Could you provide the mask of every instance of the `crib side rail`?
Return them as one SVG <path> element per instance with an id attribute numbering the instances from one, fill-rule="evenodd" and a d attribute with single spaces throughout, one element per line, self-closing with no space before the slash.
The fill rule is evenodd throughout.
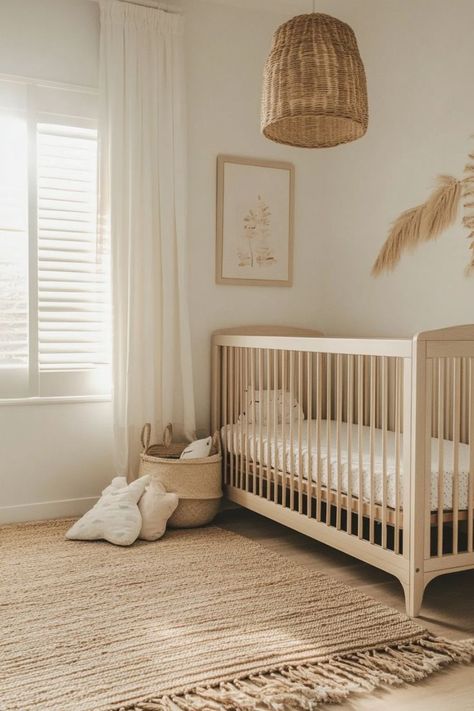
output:
<path id="1" fill-rule="evenodd" d="M 403 537 L 403 469 L 410 466 L 410 437 L 404 438 L 411 426 L 411 373 L 412 341 L 401 339 L 355 339 L 224 334 L 215 334 L 213 341 L 212 392 L 212 428 L 222 432 L 224 456 L 224 483 L 240 502 L 251 496 L 263 499 L 289 513 L 297 513 L 328 531 L 334 531 L 364 545 L 373 545 L 383 556 L 392 555 L 406 560 Z M 288 416 L 289 407 L 297 413 L 295 417 Z"/>
<path id="2" fill-rule="evenodd" d="M 426 474 L 411 485 L 417 488 L 411 504 L 416 505 L 415 498 L 423 498 L 422 506 L 424 511 L 423 530 L 417 533 L 422 536 L 424 553 L 422 562 L 427 576 L 433 578 L 438 570 L 455 569 L 472 566 L 474 562 L 474 325 L 465 325 L 418 334 L 414 341 L 414 346 L 424 364 L 419 367 L 423 371 L 421 383 L 418 388 L 418 421 L 424 435 L 418 439 L 418 449 L 416 470 Z"/>
<path id="3" fill-rule="evenodd" d="M 213 346 L 220 346 L 278 350 L 283 351 L 295 351 L 316 353 L 353 354 L 372 356 L 394 356 L 410 358 L 412 353 L 412 343 L 410 339 L 366 338 L 361 339 L 355 338 L 301 337 L 225 334 L 213 334 Z"/>

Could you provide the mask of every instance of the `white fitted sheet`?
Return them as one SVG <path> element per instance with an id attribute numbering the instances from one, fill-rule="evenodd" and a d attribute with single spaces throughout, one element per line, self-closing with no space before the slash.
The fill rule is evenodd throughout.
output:
<path id="1" fill-rule="evenodd" d="M 248 451 L 250 460 L 283 471 L 284 459 L 284 449 L 281 423 L 276 428 L 276 448 L 274 442 L 273 424 L 268 437 L 267 426 L 263 424 L 260 438 L 259 424 L 255 424 L 255 435 L 252 424 L 248 426 L 248 444 L 246 440 L 245 424 L 234 424 L 232 437 L 232 425 L 227 425 L 221 429 L 222 438 L 228 451 L 234 454 L 244 454 Z M 328 421 L 322 420 L 320 424 L 320 442 L 319 465 L 317 459 L 316 420 L 311 422 L 311 480 L 317 482 L 319 472 L 321 486 L 328 486 L 333 490 L 337 489 L 336 421 L 330 421 L 330 455 L 328 459 Z M 290 426 L 285 424 L 286 471 L 299 478 L 301 464 L 303 478 L 307 480 L 309 467 L 307 438 L 308 422 L 304 421 L 301 427 L 301 453 L 298 449 L 298 425 L 294 422 L 292 435 L 293 445 L 293 464 L 291 468 L 291 453 Z M 388 507 L 396 508 L 396 438 L 394 432 L 387 432 L 386 471 L 386 495 Z M 468 509 L 470 453 L 468 445 L 460 443 L 458 447 L 459 462 L 458 483 L 458 509 Z M 443 510 L 453 509 L 453 465 L 454 443 L 444 439 L 443 476 Z M 382 505 L 383 490 L 382 429 L 375 429 L 374 488 L 374 502 Z M 363 499 L 368 502 L 371 496 L 370 447 L 370 427 L 364 426 L 362 430 L 363 434 L 362 459 L 363 464 L 362 479 Z M 348 423 L 340 423 L 340 472 L 342 493 L 348 494 L 348 458 L 347 453 Z M 359 476 L 358 425 L 351 425 L 352 447 L 352 459 L 351 492 L 354 498 L 359 498 Z M 438 510 L 438 439 L 432 437 L 431 450 L 431 511 Z M 399 502 L 403 505 L 403 461 L 400 461 Z M 400 453 L 403 458 L 403 435 L 400 435 Z"/>

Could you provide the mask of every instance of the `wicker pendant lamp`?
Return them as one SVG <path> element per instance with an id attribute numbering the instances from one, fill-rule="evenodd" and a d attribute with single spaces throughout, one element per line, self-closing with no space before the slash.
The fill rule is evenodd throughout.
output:
<path id="1" fill-rule="evenodd" d="M 274 35 L 271 50 L 265 65 L 261 120 L 261 128 L 264 135 L 271 140 L 292 146 L 312 148 L 330 147 L 356 140 L 365 134 L 368 126 L 368 104 L 365 72 L 353 30 L 345 23 L 331 16 L 314 12 L 295 17 L 278 28 Z"/>

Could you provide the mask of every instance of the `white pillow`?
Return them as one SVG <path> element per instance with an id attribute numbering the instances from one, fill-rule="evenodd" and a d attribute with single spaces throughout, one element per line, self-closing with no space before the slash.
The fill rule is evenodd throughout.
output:
<path id="1" fill-rule="evenodd" d="M 255 390 L 253 396 L 251 391 L 244 395 L 244 401 L 247 405 L 247 409 L 241 415 L 240 420 L 252 425 L 255 411 L 255 422 L 267 426 L 268 409 L 270 417 L 270 424 L 273 424 L 275 420 L 275 395 L 276 393 L 276 421 L 278 425 L 284 421 L 287 425 L 292 421 L 297 421 L 299 418 L 304 419 L 304 414 L 300 404 L 295 397 L 291 398 L 288 391 L 279 390 L 275 391 L 262 388 L 262 392 Z M 285 401 L 283 406 L 283 393 Z"/>
<path id="2" fill-rule="evenodd" d="M 105 492 L 93 508 L 73 525 L 66 534 L 66 538 L 73 540 L 93 540 L 104 539 L 114 544 L 124 546 L 131 545 L 139 535 L 142 523 L 142 517 L 137 504 L 149 481 L 150 476 L 144 476 L 134 481 L 129 485 L 118 488 L 112 484 L 103 491 Z"/>
<path id="3" fill-rule="evenodd" d="M 111 482 L 102 492 L 102 496 L 103 496 L 109 493 L 113 490 L 121 488 L 128 486 L 127 478 L 124 476 L 119 476 L 113 478 Z"/>
<path id="4" fill-rule="evenodd" d="M 179 502 L 179 496 L 175 493 L 168 493 L 162 483 L 153 477 L 147 486 L 138 504 L 139 509 L 142 517 L 142 526 L 139 534 L 139 538 L 144 540 L 151 541 L 157 540 L 163 536 L 166 530 L 166 525 L 168 520 L 175 510 Z"/>
<path id="5" fill-rule="evenodd" d="M 209 456 L 211 451 L 212 443 L 212 436 L 207 438 L 193 441 L 187 446 L 181 454 L 180 459 L 185 459 L 204 458 Z"/>

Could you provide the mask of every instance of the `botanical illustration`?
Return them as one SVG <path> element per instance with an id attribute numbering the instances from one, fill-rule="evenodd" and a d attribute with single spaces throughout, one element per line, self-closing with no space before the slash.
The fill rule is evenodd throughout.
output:
<path id="1" fill-rule="evenodd" d="M 277 261 L 272 246 L 271 213 L 270 208 L 261 195 L 258 195 L 257 200 L 254 207 L 250 209 L 243 219 L 243 232 L 238 244 L 237 251 L 238 263 L 239 267 L 264 267 L 274 265 Z"/>
<path id="2" fill-rule="evenodd" d="M 241 285 L 290 285 L 292 276 L 293 168 L 291 164 L 272 161 L 255 161 L 229 156 L 219 156 L 218 163 L 216 279 L 218 283 L 229 283 Z"/>

